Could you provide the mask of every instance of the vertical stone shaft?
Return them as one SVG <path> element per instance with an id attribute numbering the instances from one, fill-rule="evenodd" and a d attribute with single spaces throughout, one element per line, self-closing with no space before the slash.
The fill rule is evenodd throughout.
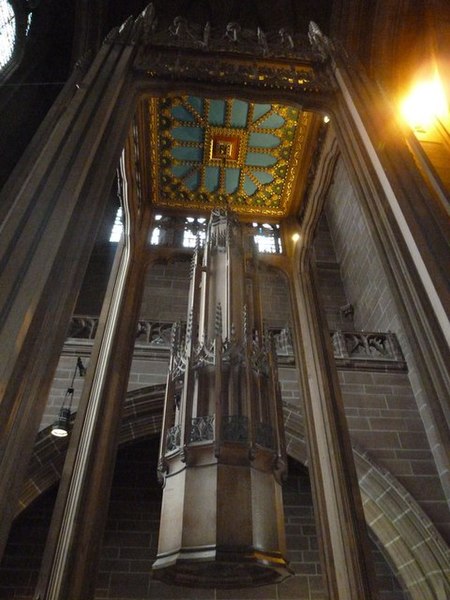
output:
<path id="1" fill-rule="evenodd" d="M 126 393 L 129 370 L 131 365 L 146 265 L 141 248 L 134 252 L 127 248 L 123 248 L 105 300 L 86 381 L 68 451 L 46 548 L 41 576 L 37 591 L 44 600 L 88 600 L 94 596 L 97 568 L 108 504 L 120 429 L 122 408 Z"/>
<path id="2" fill-rule="evenodd" d="M 301 383 L 309 466 L 323 572 L 329 598 L 335 600 L 367 600 L 374 599 L 372 565 L 354 460 L 334 360 L 328 328 L 324 319 L 311 270 L 311 251 L 315 231 L 333 175 L 336 162 L 339 153 L 334 135 L 329 131 L 324 140 L 315 177 L 311 186 L 309 200 L 305 208 L 301 229 L 295 221 L 285 221 L 283 225 L 284 243 L 288 257 L 286 272 L 288 277 L 295 334 L 293 339 Z M 293 234 L 297 234 L 297 241 L 293 242 Z"/>
<path id="3" fill-rule="evenodd" d="M 372 571 L 365 524 L 351 445 L 330 344 L 329 335 L 318 307 L 318 299 L 309 269 L 302 266 L 300 273 L 293 271 L 290 281 L 294 320 L 297 331 L 296 348 L 302 381 L 304 414 L 308 447 L 308 456 L 314 499 L 314 506 L 321 544 L 324 571 L 329 597 L 335 600 L 368 600 L 374 597 L 372 587 Z"/>
<path id="4" fill-rule="evenodd" d="M 110 192 L 115 170 L 129 125 L 134 98 L 132 93 L 124 94 L 125 80 L 134 51 L 132 46 L 105 44 L 83 81 L 72 95 L 65 89 L 61 98 L 68 101 L 65 109 L 59 105 L 49 118 L 58 117 L 52 128 L 45 122 L 33 142 L 34 154 L 27 153 L 4 190 L 14 199 L 6 198 L 9 209 L 4 219 L 0 239 L 0 345 L 0 555 L 3 550 L 15 510 L 18 496 L 64 339 L 66 329 Z M 74 86 L 74 81 L 70 79 L 68 86 Z"/>

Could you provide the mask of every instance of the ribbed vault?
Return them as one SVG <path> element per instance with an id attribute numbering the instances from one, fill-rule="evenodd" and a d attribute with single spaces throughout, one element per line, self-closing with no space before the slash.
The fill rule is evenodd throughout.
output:
<path id="1" fill-rule="evenodd" d="M 432 523 L 413 498 L 391 474 L 374 462 L 364 450 L 354 447 L 353 452 L 357 471 L 366 520 L 372 531 L 381 543 L 392 566 L 413 600 L 445 600 L 450 595 L 450 559 L 448 547 Z M 56 439 L 47 428 L 38 435 L 27 478 L 19 502 L 18 514 L 31 504 L 36 498 L 59 480 L 67 447 L 67 439 Z M 125 404 L 120 436 L 120 445 L 160 433 L 163 409 L 165 384 L 129 391 Z M 289 456 L 307 466 L 307 452 L 300 408 L 285 404 L 284 408 L 287 450 Z"/>

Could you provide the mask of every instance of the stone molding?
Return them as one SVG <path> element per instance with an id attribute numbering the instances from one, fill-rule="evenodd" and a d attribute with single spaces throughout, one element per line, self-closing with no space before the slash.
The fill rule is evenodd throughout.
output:
<path id="1" fill-rule="evenodd" d="M 395 333 L 388 332 L 347 331 L 337 330 L 330 332 L 337 369 L 354 369 L 366 371 L 387 371 L 392 370 L 406 372 L 407 366 L 400 346 Z M 134 358 L 148 357 L 149 359 L 166 357 L 171 345 L 171 334 L 173 325 L 172 321 L 155 321 L 141 318 L 138 323 Z M 63 353 L 68 354 L 73 346 L 79 345 L 80 351 L 86 351 L 90 346 L 95 336 L 99 317 L 86 315 L 74 315 L 71 320 Z M 292 340 L 292 333 L 288 327 L 277 327 L 267 326 L 267 332 L 274 342 L 278 363 L 283 366 L 295 366 L 295 357 Z M 182 329 L 186 326 L 182 324 Z"/>

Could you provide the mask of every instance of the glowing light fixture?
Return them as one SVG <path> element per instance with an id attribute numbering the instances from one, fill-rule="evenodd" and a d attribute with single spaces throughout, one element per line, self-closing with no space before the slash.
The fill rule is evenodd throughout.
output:
<path id="1" fill-rule="evenodd" d="M 298 233 L 294 233 L 291 238 L 294 243 L 298 241 L 300 238 L 300 234 Z"/>
<path id="2" fill-rule="evenodd" d="M 52 426 L 51 434 L 56 437 L 67 437 L 69 432 L 71 413 L 71 408 L 73 400 L 74 390 L 74 382 L 77 372 L 82 377 L 86 374 L 86 369 L 82 362 L 80 357 L 78 356 L 70 387 L 67 390 L 57 418 L 54 422 Z"/>
<path id="3" fill-rule="evenodd" d="M 426 130 L 431 126 L 436 119 L 440 119 L 446 116 L 448 112 L 448 103 L 442 83 L 436 70 L 433 78 L 429 80 L 417 83 L 411 91 L 408 97 L 402 102 L 401 109 L 402 116 L 405 120 L 413 129 L 420 130 Z"/>

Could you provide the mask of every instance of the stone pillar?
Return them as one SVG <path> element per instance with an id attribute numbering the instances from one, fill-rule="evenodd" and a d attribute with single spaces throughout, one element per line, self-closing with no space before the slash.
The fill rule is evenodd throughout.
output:
<path id="1" fill-rule="evenodd" d="M 315 229 L 321 214 L 326 194 L 332 178 L 338 152 L 336 141 L 333 135 L 328 134 L 324 141 L 315 177 L 310 189 L 301 227 L 294 221 L 285 221 L 283 225 L 283 242 L 288 258 L 284 268 L 288 276 L 290 291 L 294 331 L 293 339 L 301 383 L 309 468 L 313 494 L 315 515 L 320 545 L 322 567 L 329 598 L 335 600 L 369 600 L 374 597 L 372 567 L 365 522 L 349 434 L 344 411 L 328 328 L 320 307 L 320 302 L 312 272 L 310 256 Z"/>
<path id="2" fill-rule="evenodd" d="M 135 48 L 125 42 L 131 30 L 126 27 L 120 32 L 121 44 L 105 43 L 84 79 L 76 81 L 72 78 L 42 126 L 4 189 L 0 204 L 5 206 L 0 241 L 0 345 L 1 349 L 0 364 L 0 550 L 1 555 L 16 508 L 18 497 L 64 339 L 65 333 L 109 195 L 115 172 L 132 116 L 135 100 L 127 78 Z"/>
<path id="3" fill-rule="evenodd" d="M 123 403 L 125 399 L 135 341 L 146 268 L 145 252 L 146 234 L 140 236 L 140 246 L 131 249 L 125 244 L 119 250 L 103 308 L 85 383 L 67 455 L 45 551 L 41 574 L 35 596 L 36 600 L 88 600 L 94 596 L 97 569 L 119 437 Z"/>
<path id="4" fill-rule="evenodd" d="M 315 291 L 315 285 L 309 269 L 303 269 L 299 272 L 294 269 L 290 278 L 290 289 L 296 333 L 295 342 L 303 393 L 303 406 L 308 452 L 308 458 L 314 501 L 314 506 L 322 554 L 322 564 L 329 596 L 335 600 L 369 600 L 374 597 L 372 587 L 372 568 L 365 522 L 348 429 L 346 422 L 328 331 L 318 305 L 319 299 Z"/>

